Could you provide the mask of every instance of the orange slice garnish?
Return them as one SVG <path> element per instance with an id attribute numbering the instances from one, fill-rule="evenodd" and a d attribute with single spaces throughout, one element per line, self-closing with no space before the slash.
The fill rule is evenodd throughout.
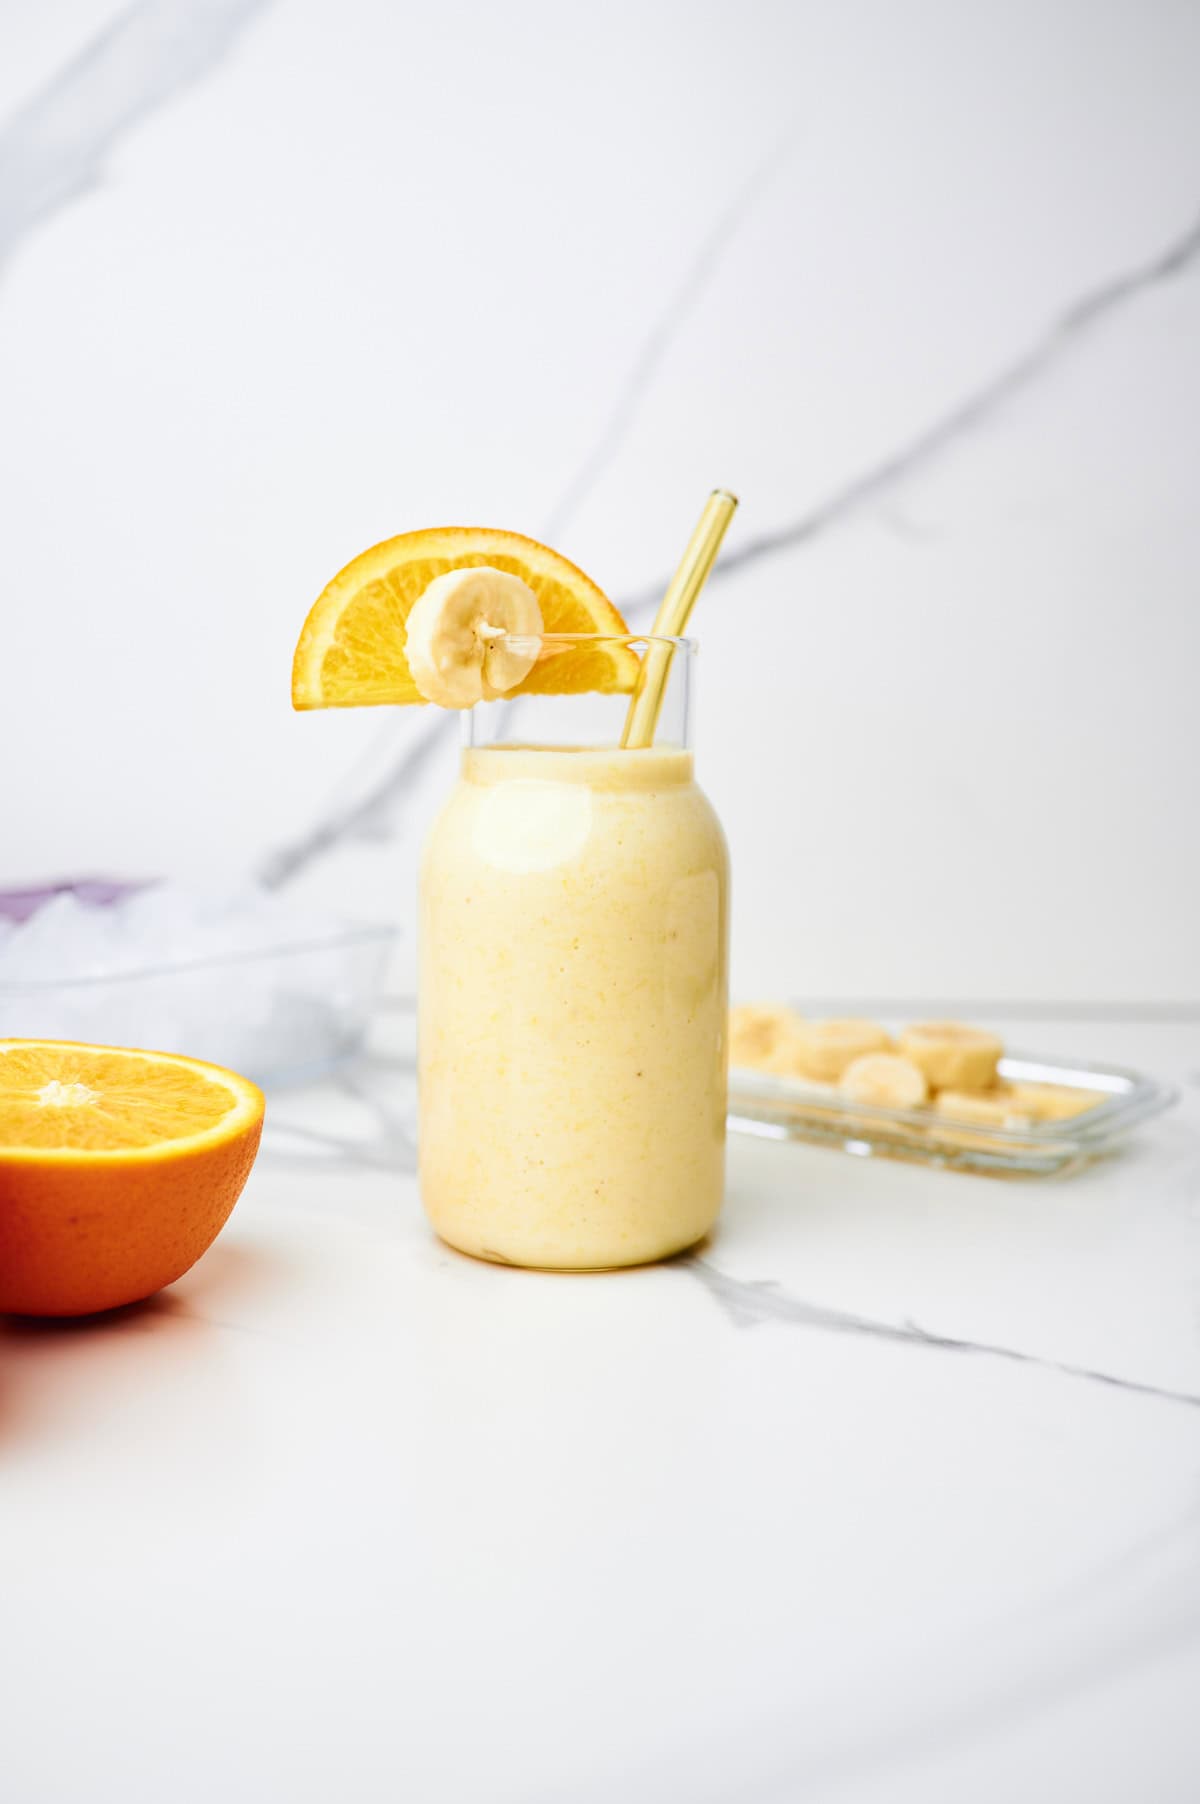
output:
<path id="1" fill-rule="evenodd" d="M 296 709 L 424 703 L 409 670 L 405 649 L 407 614 L 431 581 L 453 568 L 487 566 L 519 576 L 537 596 L 546 635 L 606 635 L 618 641 L 629 634 L 620 613 L 591 579 L 558 553 L 523 535 L 495 529 L 452 527 L 405 533 L 373 547 L 349 562 L 325 588 L 309 612 L 294 653 L 291 698 Z M 634 689 L 640 668 L 639 656 L 625 644 L 613 643 L 568 647 L 553 644 L 513 694 L 627 693 Z"/>

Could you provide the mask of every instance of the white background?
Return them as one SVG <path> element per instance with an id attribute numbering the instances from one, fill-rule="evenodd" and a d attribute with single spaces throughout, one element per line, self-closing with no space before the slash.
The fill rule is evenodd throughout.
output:
<path id="1" fill-rule="evenodd" d="M 287 701 L 291 646 L 311 598 L 344 560 L 381 536 L 429 523 L 485 521 L 552 537 L 622 602 L 666 575 L 709 487 L 727 484 L 744 498 L 729 549 L 795 524 L 1046 344 L 1025 381 L 814 538 L 734 572 L 704 598 L 701 770 L 734 846 L 738 989 L 805 996 L 1187 1000 L 1200 996 L 1196 822 L 1200 413 L 1200 260 L 1189 237 L 1200 215 L 1200 10 L 1186 3 L 608 5 L 591 8 L 158 1 L 127 16 L 96 0 L 24 1 L 0 14 L 0 475 L 3 559 L 0 883 L 98 871 L 135 875 L 257 865 L 384 769 L 415 728 L 410 716 L 294 717 Z M 359 913 L 409 919 L 414 846 L 451 766 L 448 756 L 378 826 L 301 880 Z M 1078 304 L 1126 275 L 1130 286 L 1082 323 L 1049 337 Z M 1174 246 L 1183 266 L 1163 281 L 1148 272 Z"/>

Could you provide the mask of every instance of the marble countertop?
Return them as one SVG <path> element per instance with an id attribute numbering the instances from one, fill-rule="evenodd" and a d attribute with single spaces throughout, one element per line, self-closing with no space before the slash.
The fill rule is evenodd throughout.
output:
<path id="1" fill-rule="evenodd" d="M 0 1333 L 0 1492 L 20 1536 L 1 1535 L 5 1794 L 17 1804 L 95 1797 L 206 1803 L 215 1797 L 496 1802 L 864 1800 L 1194 1800 L 1200 1780 L 1195 1704 L 1200 1667 L 1200 1052 L 1194 1026 L 1129 1022 L 1002 1023 L 1010 1043 L 1138 1065 L 1183 1084 L 1183 1103 L 1120 1156 L 1064 1181 L 1004 1183 L 734 1137 L 720 1232 L 695 1257 L 626 1274 L 575 1278 L 493 1269 L 456 1256 L 427 1231 L 412 1176 L 410 1020 L 398 1009 L 373 1056 L 326 1088 L 275 1097 L 260 1162 L 223 1237 L 196 1269 L 159 1300 L 85 1325 L 6 1325 Z"/>

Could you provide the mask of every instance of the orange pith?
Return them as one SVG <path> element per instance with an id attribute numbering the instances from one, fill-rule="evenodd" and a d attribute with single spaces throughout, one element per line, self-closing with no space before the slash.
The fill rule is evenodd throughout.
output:
<path id="1" fill-rule="evenodd" d="M 174 1055 L 57 1042 L 0 1040 L 0 1311 L 55 1315 L 90 1313 L 148 1296 L 186 1271 L 215 1238 L 237 1200 L 257 1151 L 263 1120 L 263 1098 L 254 1085 L 230 1072 Z"/>
<path id="2" fill-rule="evenodd" d="M 412 679 L 405 653 L 406 624 L 410 610 L 434 578 L 456 568 L 488 566 L 519 576 L 537 595 L 545 633 L 626 636 L 629 632 L 619 612 L 590 578 L 559 554 L 525 536 L 497 529 L 448 527 L 402 534 L 362 552 L 334 577 L 311 608 L 294 653 L 292 703 L 298 709 L 425 702 Z M 513 693 L 630 692 L 636 683 L 640 661 L 628 646 L 608 644 L 576 649 L 540 661 Z"/>

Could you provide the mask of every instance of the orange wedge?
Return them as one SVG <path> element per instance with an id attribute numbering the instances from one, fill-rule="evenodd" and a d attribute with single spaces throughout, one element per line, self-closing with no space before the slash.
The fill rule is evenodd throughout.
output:
<path id="1" fill-rule="evenodd" d="M 356 557 L 327 585 L 309 612 L 294 653 L 291 698 L 296 709 L 423 703 L 405 656 L 406 623 L 410 610 L 432 580 L 450 569 L 484 565 L 518 575 L 537 595 L 546 635 L 628 635 L 628 628 L 617 610 L 590 578 L 563 557 L 534 540 L 498 529 L 450 527 L 410 532 L 382 542 Z M 514 693 L 630 692 L 636 684 L 641 660 L 627 645 L 608 644 L 571 648 L 551 647 Z"/>
<path id="2" fill-rule="evenodd" d="M 264 1101 L 256 1085 L 222 1068 L 175 1055 L 52 1041 L 0 1040 L 0 1312 L 59 1316 L 91 1313 L 144 1298 L 180 1277 L 210 1245 L 230 1214 L 254 1161 L 263 1125 Z"/>

